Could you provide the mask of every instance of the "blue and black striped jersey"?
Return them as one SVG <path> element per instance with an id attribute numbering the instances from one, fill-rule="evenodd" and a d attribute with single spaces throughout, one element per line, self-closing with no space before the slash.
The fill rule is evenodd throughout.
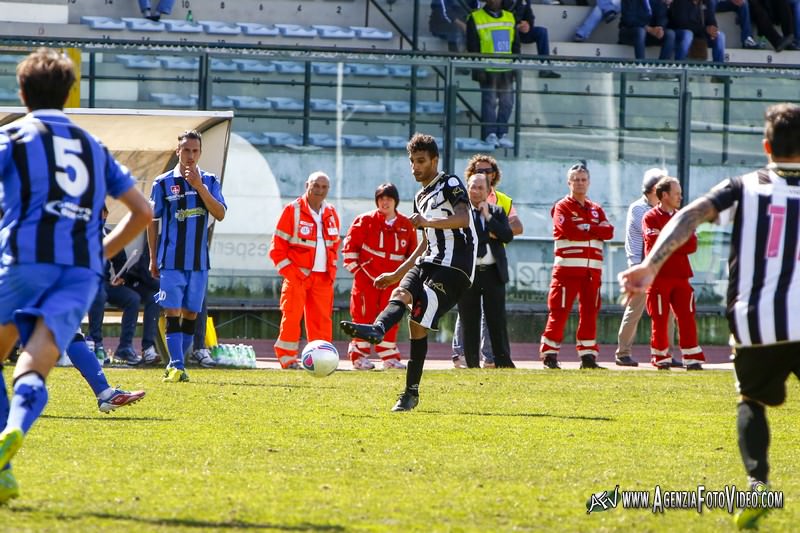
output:
<path id="1" fill-rule="evenodd" d="M 157 261 L 158 269 L 200 271 L 209 270 L 208 243 L 209 214 L 199 195 L 180 173 L 179 165 L 175 168 L 155 178 L 151 192 L 151 199 L 153 206 L 155 219 L 161 218 L 161 228 L 158 240 Z M 221 191 L 221 184 L 214 174 L 199 170 L 203 183 L 215 199 L 227 207 Z"/>
<path id="2" fill-rule="evenodd" d="M 104 268 L 101 212 L 107 194 L 117 198 L 135 185 L 129 170 L 114 159 L 105 146 L 89 133 L 73 123 L 60 110 L 38 110 L 0 129 L 0 178 L 2 182 L 0 205 L 3 215 L 0 225 L 0 261 L 3 265 L 43 263 L 85 267 L 102 274 Z"/>

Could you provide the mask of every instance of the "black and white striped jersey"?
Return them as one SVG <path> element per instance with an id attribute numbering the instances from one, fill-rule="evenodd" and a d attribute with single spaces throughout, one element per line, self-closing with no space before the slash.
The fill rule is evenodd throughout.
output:
<path id="1" fill-rule="evenodd" d="M 472 282 L 473 278 L 476 253 L 476 238 L 473 219 L 470 215 L 470 226 L 466 228 L 444 229 L 424 228 L 428 243 L 427 249 L 417 262 L 425 262 L 457 269 L 463 272 Z M 455 213 L 455 205 L 462 202 L 469 206 L 469 199 L 464 184 L 458 176 L 440 173 L 435 179 L 415 195 L 414 212 L 419 213 L 429 219 L 449 217 Z"/>
<path id="2" fill-rule="evenodd" d="M 783 163 L 722 181 L 706 195 L 720 213 L 719 223 L 733 221 L 732 239 L 729 260 L 729 280 L 727 300 L 727 316 L 737 344 L 744 346 L 753 346 L 800 340 L 800 248 L 799 244 L 800 206 L 800 164 L 787 164 Z"/>

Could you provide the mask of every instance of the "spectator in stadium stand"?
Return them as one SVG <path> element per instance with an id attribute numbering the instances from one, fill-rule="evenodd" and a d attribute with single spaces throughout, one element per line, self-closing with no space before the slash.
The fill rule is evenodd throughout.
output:
<path id="1" fill-rule="evenodd" d="M 741 47 L 745 49 L 760 49 L 764 47 L 753 38 L 751 17 L 750 10 L 750 4 L 759 0 L 714 0 L 714 7 L 715 13 L 730 12 L 736 12 L 736 21 L 740 28 Z M 777 35 L 777 31 L 770 25 L 771 33 Z M 781 39 L 778 34 L 777 41 L 779 43 Z"/>
<path id="2" fill-rule="evenodd" d="M 306 182 L 306 192 L 301 196 L 284 207 L 273 235 L 269 255 L 279 273 L 284 279 L 281 289 L 280 308 L 282 314 L 278 338 L 274 345 L 275 354 L 283 369 L 299 369 L 298 357 L 301 319 L 304 319 L 307 340 L 321 340 L 332 341 L 332 313 L 337 256 L 340 243 L 340 221 L 334 206 L 325 201 L 330 189 L 330 179 L 323 171 L 311 172 Z"/>
<path id="3" fill-rule="evenodd" d="M 496 204 L 502 207 L 509 221 L 514 237 L 523 234 L 523 225 L 512 203 L 512 198 L 496 189 L 502 175 L 496 159 L 491 156 L 483 154 L 475 154 L 469 161 L 465 170 L 464 176 L 467 180 L 474 174 L 479 172 L 487 176 L 490 181 L 490 190 L 487 200 L 490 204 Z M 457 315 L 452 342 L 453 360 L 455 368 L 466 368 L 466 363 L 463 346 L 463 330 L 460 318 Z M 481 322 L 480 349 L 484 364 L 484 368 L 495 368 L 496 366 L 484 313 L 482 313 Z"/>
<path id="4" fill-rule="evenodd" d="M 668 263 L 668 267 L 662 270 L 649 288 L 646 295 L 646 306 L 652 322 L 651 341 L 651 363 L 662 371 L 670 368 L 671 358 L 669 354 L 668 322 L 670 308 L 674 314 L 678 324 L 680 346 L 684 364 L 687 370 L 702 370 L 704 355 L 698 344 L 695 311 L 696 307 L 693 290 L 689 280 L 693 275 L 688 256 L 697 250 L 697 239 L 694 233 L 683 246 L 674 252 Z M 666 176 L 659 179 L 655 187 L 658 204 L 644 214 L 642 221 L 642 228 L 645 255 L 652 248 L 662 229 L 679 210 L 682 200 L 682 190 L 679 181 L 673 177 Z"/>
<path id="5" fill-rule="evenodd" d="M 396 284 L 380 288 L 375 286 L 376 279 L 381 274 L 394 271 L 413 253 L 417 246 L 416 229 L 407 217 L 398 212 L 399 194 L 396 187 L 390 183 L 384 183 L 375 190 L 376 209 L 357 216 L 348 231 L 343 248 L 343 263 L 345 268 L 353 274 L 353 287 L 351 292 L 350 309 L 352 321 L 362 323 L 371 323 L 388 303 Z M 387 331 L 380 343 L 376 345 L 376 353 L 382 360 L 384 369 L 405 369 L 396 344 L 398 324 Z M 375 368 L 370 360 L 371 344 L 366 340 L 353 337 L 348 348 L 348 354 L 355 370 L 371 370 Z"/>
<path id="6" fill-rule="evenodd" d="M 596 338 L 597 321 L 601 300 L 600 296 L 603 256 L 603 241 L 612 239 L 614 230 L 600 205 L 590 200 L 587 195 L 590 183 L 590 174 L 585 162 L 581 161 L 568 168 L 567 183 L 571 193 L 557 202 L 552 209 L 554 245 L 554 265 L 548 300 L 549 312 L 545 329 L 541 337 L 540 354 L 546 368 L 560 369 L 557 358 L 564 335 L 564 328 L 577 295 L 579 299 L 579 319 L 576 334 L 576 343 L 582 369 L 602 368 L 595 362 L 600 350 Z"/>
<path id="7" fill-rule="evenodd" d="M 798 229 L 800 206 L 800 105 L 785 103 L 771 106 L 767 109 L 763 145 L 768 163 L 765 168 L 724 180 L 705 195 L 679 211 L 667 230 L 659 238 L 642 263 L 619 274 L 621 289 L 630 294 L 646 291 L 673 254 L 691 238 L 697 226 L 704 222 L 733 223 L 729 261 L 727 315 L 734 342 L 734 366 L 737 389 L 741 396 L 737 411 L 738 446 L 752 491 L 768 491 L 770 433 L 765 406 L 780 406 L 786 399 L 786 379 L 792 374 L 800 378 L 800 330 L 797 326 L 800 301 L 796 296 L 800 287 L 800 270 L 798 266 Z M 733 517 L 738 528 L 756 528 L 769 508 L 759 506 L 742 509 Z"/>
<path id="8" fill-rule="evenodd" d="M 508 336 L 505 303 L 505 286 L 508 281 L 508 265 L 504 246 L 513 239 L 513 233 L 504 209 L 498 205 L 489 203 L 487 199 L 490 190 L 489 179 L 483 173 L 475 173 L 469 179 L 467 185 L 476 236 L 476 260 L 475 273 L 472 285 L 463 293 L 458 303 L 458 316 L 462 323 L 464 353 L 468 368 L 480 368 L 480 359 L 481 321 L 484 315 L 496 367 L 515 368 L 512 360 Z"/>
<path id="9" fill-rule="evenodd" d="M 675 53 L 675 32 L 667 27 L 668 23 L 668 6 L 665 0 L 622 0 L 619 33 L 619 43 L 633 46 L 635 58 L 641 60 L 646 59 L 646 46 L 652 46 L 661 45 L 659 59 L 672 59 Z"/>
<path id="10" fill-rule="evenodd" d="M 478 0 L 431 0 L 431 12 L 429 20 L 429 31 L 435 36 L 447 41 L 449 51 L 457 53 L 465 51 L 467 16 L 480 6 Z"/>
<path id="11" fill-rule="evenodd" d="M 192 129 L 179 134 L 177 151 L 178 165 L 154 179 L 151 192 L 151 202 L 154 206 L 154 220 L 148 230 L 148 244 L 151 257 L 150 270 L 154 278 L 160 278 L 159 302 L 166 317 L 166 342 L 170 358 L 163 380 L 168 383 L 190 381 L 185 369 L 184 355 L 192 344 L 197 314 L 202 310 L 210 266 L 208 247 L 208 234 L 212 219 L 220 221 L 224 219 L 227 208 L 221 189 L 221 183 L 215 175 L 201 169 L 198 165 L 202 152 L 202 135 Z"/>
<path id="12" fill-rule="evenodd" d="M 790 0 L 748 0 L 751 14 L 760 35 L 766 37 L 777 53 L 786 50 L 798 50 L 794 42 L 797 37 L 794 24 L 798 24 L 795 19 L 796 8 L 792 7 Z M 781 26 L 782 35 L 775 30 L 775 25 Z"/>
<path id="13" fill-rule="evenodd" d="M 668 10 L 669 18 L 668 27 L 675 31 L 675 60 L 687 60 L 694 38 L 705 39 L 708 46 L 712 51 L 712 62 L 723 63 L 725 58 L 726 38 L 725 33 L 719 30 L 714 11 L 714 0 L 672 0 Z"/>
<path id="14" fill-rule="evenodd" d="M 514 104 L 514 94 L 512 90 L 515 74 L 512 69 L 501 67 L 473 69 L 472 78 L 479 83 L 481 91 L 481 135 L 485 142 L 496 147 L 513 148 L 513 141 L 508 135 L 508 124 Z M 512 54 L 520 54 L 520 45 L 516 28 L 516 21 L 513 13 L 502 9 L 502 0 L 488 0 L 483 8 L 472 11 L 467 22 L 467 51 L 474 53 L 506 56 L 510 59 L 503 61 L 510 63 Z"/>
<path id="15" fill-rule="evenodd" d="M 154 10 L 149 0 L 138 0 L 139 6 L 143 16 L 144 17 L 154 21 L 159 21 L 162 15 L 168 15 L 170 14 L 175 3 L 175 0 L 157 0 L 157 6 Z"/>
<path id="16" fill-rule="evenodd" d="M 651 168 L 644 173 L 642 184 L 642 196 L 637 200 L 629 205 L 626 220 L 625 249 L 627 258 L 628 267 L 638 264 L 644 259 L 644 242 L 642 232 L 642 219 L 645 213 L 658 203 L 655 191 L 655 185 L 661 178 L 669 174 L 665 169 L 657 168 Z M 637 294 L 627 299 L 618 333 L 618 345 L 615 355 L 615 361 L 618 366 L 638 366 L 638 362 L 631 358 L 631 351 L 637 328 L 645 307 L 645 294 Z M 669 343 L 674 337 L 674 322 L 671 316 L 667 323 Z"/>
<path id="17" fill-rule="evenodd" d="M 573 42 L 585 42 L 601 21 L 609 24 L 614 21 L 618 17 L 621 10 L 621 0 L 598 0 L 596 4 L 575 31 L 573 38 Z"/>
<path id="18" fill-rule="evenodd" d="M 549 37 L 547 28 L 539 26 L 535 26 L 535 18 L 530 0 L 503 0 L 501 8 L 514 14 L 515 22 L 520 44 L 536 43 L 538 56 L 550 56 Z M 561 78 L 559 74 L 549 70 L 543 70 L 539 72 L 539 78 Z"/>
<path id="19" fill-rule="evenodd" d="M 48 403 L 48 392 L 45 381 L 59 358 L 71 343 L 94 297 L 107 258 L 113 257 L 145 229 L 153 212 L 127 168 L 116 161 L 107 149 L 88 132 L 71 121 L 62 111 L 76 78 L 75 66 L 66 55 L 53 49 L 39 48 L 24 58 L 16 68 L 20 99 L 30 113 L 0 128 L 0 173 L 3 193 L 0 197 L 0 209 L 4 214 L 0 226 L 0 251 L 4 263 L 0 276 L 0 363 L 6 359 L 18 339 L 23 348 L 13 371 L 13 396 L 9 399 L 0 367 L 0 504 L 19 496 L 19 489 L 10 464 Z M 131 212 L 103 239 L 101 212 L 107 194 L 119 199 Z"/>

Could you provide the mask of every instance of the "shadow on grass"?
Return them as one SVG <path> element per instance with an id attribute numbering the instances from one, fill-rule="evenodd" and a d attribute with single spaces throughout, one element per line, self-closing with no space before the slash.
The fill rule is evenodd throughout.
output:
<path id="1" fill-rule="evenodd" d="M 268 523 L 251 523 L 237 520 L 225 521 L 211 521 L 191 519 L 165 518 L 148 518 L 130 515 L 106 513 L 95 513 L 89 512 L 69 516 L 58 512 L 57 516 L 60 520 L 73 521 L 89 517 L 103 519 L 130 521 L 157 526 L 186 527 L 220 529 L 256 529 L 290 531 L 345 531 L 344 526 L 307 523 L 292 525 Z M 16 513 L 28 513 L 41 514 L 42 510 L 28 506 L 14 507 L 8 509 Z"/>
<path id="2" fill-rule="evenodd" d="M 295 384 L 285 383 L 281 384 L 271 383 L 234 382 L 232 381 L 218 382 L 212 381 L 203 381 L 202 385 L 233 386 L 246 386 L 255 387 L 278 388 L 302 388 L 325 389 L 335 389 L 340 387 L 330 386 L 322 386 L 314 384 Z"/>
<path id="3" fill-rule="evenodd" d="M 107 416 L 109 414 L 92 416 L 73 416 L 51 415 L 44 414 L 39 418 L 45 418 L 61 420 L 92 420 L 117 421 L 143 421 L 164 422 L 173 421 L 176 419 L 161 417 L 145 417 L 113 416 Z"/>
<path id="4" fill-rule="evenodd" d="M 418 410 L 419 412 L 440 415 L 475 416 L 506 417 L 529 417 L 533 418 L 544 417 L 555 418 L 567 420 L 575 420 L 594 421 L 611 422 L 616 420 L 613 418 L 602 416 L 585 416 L 561 415 L 545 413 L 501 413 L 479 412 L 468 412 L 448 413 L 430 410 Z"/>

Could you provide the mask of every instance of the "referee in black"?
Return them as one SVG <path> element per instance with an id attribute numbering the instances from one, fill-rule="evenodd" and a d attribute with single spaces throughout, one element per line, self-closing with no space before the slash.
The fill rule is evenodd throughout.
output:
<path id="1" fill-rule="evenodd" d="M 391 411 L 409 411 L 417 406 L 419 399 L 418 391 L 427 351 L 427 335 L 429 330 L 437 331 L 440 318 L 459 301 L 464 291 L 470 287 L 473 279 L 476 259 L 475 230 L 466 188 L 458 176 L 438 171 L 439 151 L 433 136 L 418 133 L 411 138 L 407 146 L 411 170 L 415 179 L 423 187 L 415 196 L 413 214 L 408 218 L 416 228 L 423 230 L 423 235 L 414 253 L 393 272 L 379 275 L 374 284 L 380 289 L 401 282 L 393 291 L 388 304 L 372 324 L 362 324 L 346 321 L 339 322 L 341 329 L 351 337 L 361 338 L 375 344 L 381 342 L 383 335 L 403 318 L 406 308 L 411 307 L 409 323 L 410 341 L 410 355 L 407 367 L 406 388 Z"/>
<path id="2" fill-rule="evenodd" d="M 734 368 L 741 398 L 738 407 L 737 426 L 739 448 L 752 490 L 767 490 L 769 430 L 764 406 L 780 406 L 786 397 L 785 382 L 791 373 L 800 378 L 800 241 L 798 228 L 800 208 L 800 106 L 784 103 L 767 108 L 763 145 L 768 161 L 767 167 L 744 175 L 724 180 L 708 193 L 680 211 L 662 231 L 654 247 L 642 263 L 619 274 L 622 291 L 631 294 L 645 291 L 668 257 L 686 241 L 698 225 L 704 222 L 733 222 L 729 267 L 727 317 L 735 342 Z M 753 528 L 766 512 L 766 508 L 755 507 L 742 510 L 734 518 L 739 528 Z"/>

